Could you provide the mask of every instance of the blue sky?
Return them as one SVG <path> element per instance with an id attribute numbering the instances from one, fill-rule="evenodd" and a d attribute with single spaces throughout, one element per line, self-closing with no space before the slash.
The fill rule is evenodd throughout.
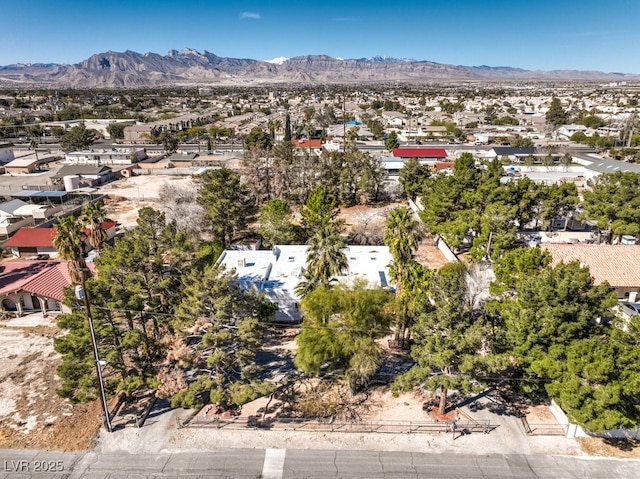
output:
<path id="1" fill-rule="evenodd" d="M 0 65 L 24 62 L 78 63 L 95 53 L 129 50 L 164 54 L 171 49 L 191 48 L 225 57 L 267 59 L 313 54 L 326 54 L 334 57 L 358 58 L 382 55 L 460 65 L 512 66 L 532 70 L 575 69 L 640 74 L 640 0 L 405 0 L 401 2 L 361 0 L 311 2 L 275 0 L 252 1 L 232 0 L 110 0 L 106 3 L 88 0 L 3 0 L 1 8 Z"/>

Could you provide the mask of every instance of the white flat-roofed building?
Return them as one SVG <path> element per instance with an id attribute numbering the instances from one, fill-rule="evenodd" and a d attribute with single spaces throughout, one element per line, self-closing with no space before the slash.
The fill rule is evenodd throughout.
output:
<path id="1" fill-rule="evenodd" d="M 65 154 L 65 162 L 68 164 L 81 164 L 104 165 L 129 165 L 148 158 L 146 150 L 142 149 L 116 148 L 110 149 L 95 149 L 69 152 Z"/>
<path id="2" fill-rule="evenodd" d="M 276 313 L 276 322 L 296 322 L 302 320 L 299 305 L 300 298 L 295 292 L 296 286 L 302 281 L 307 262 L 307 245 L 279 245 L 270 250 L 225 250 L 217 261 L 228 270 L 235 270 L 241 285 L 247 289 L 254 288 L 280 308 Z M 369 284 L 371 288 L 388 288 L 390 283 L 388 267 L 393 260 L 387 246 L 362 246 L 356 245 L 345 249 L 349 267 L 346 273 L 336 278 L 342 284 L 350 285 L 360 279 Z"/>

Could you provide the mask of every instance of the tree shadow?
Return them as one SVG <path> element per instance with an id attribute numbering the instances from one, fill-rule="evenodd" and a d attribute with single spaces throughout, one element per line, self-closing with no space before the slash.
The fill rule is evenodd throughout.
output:
<path id="1" fill-rule="evenodd" d="M 603 438 L 604 445 L 605 444 L 620 450 L 628 452 L 640 447 L 640 441 L 634 439 L 624 438 Z"/>

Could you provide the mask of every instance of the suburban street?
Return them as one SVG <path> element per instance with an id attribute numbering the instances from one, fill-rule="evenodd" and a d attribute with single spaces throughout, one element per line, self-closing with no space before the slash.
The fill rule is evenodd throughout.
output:
<path id="1" fill-rule="evenodd" d="M 60 478 L 111 479 L 128 477 L 133 478 L 165 478 L 188 477 L 211 478 L 313 479 L 318 478 L 477 478 L 571 478 L 636 477 L 640 474 L 640 461 L 605 459 L 591 459 L 563 456 L 521 455 L 428 454 L 405 452 L 341 451 L 266 449 L 220 449 L 204 452 L 184 452 L 157 454 L 137 454 L 85 452 L 65 453 L 0 449 L 0 479 L 35 478 Z"/>

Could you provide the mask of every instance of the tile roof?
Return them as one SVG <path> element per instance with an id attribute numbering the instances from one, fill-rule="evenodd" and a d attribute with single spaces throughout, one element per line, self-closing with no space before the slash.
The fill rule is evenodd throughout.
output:
<path id="1" fill-rule="evenodd" d="M 64 288 L 72 284 L 68 271 L 67 261 L 7 261 L 0 264 L 0 296 L 26 291 L 35 294 L 61 301 L 64 299 Z"/>
<path id="2" fill-rule="evenodd" d="M 566 263 L 576 260 L 589 268 L 595 284 L 600 284 L 606 281 L 614 288 L 640 287 L 640 245 L 609 245 L 577 244 L 562 244 L 542 243 L 540 247 L 549 251 L 553 257 L 552 266 L 562 262 Z"/>
<path id="3" fill-rule="evenodd" d="M 322 143 L 320 139 L 301 139 L 299 140 L 295 139 L 291 139 L 292 143 L 295 148 L 320 148 L 322 147 Z"/>

